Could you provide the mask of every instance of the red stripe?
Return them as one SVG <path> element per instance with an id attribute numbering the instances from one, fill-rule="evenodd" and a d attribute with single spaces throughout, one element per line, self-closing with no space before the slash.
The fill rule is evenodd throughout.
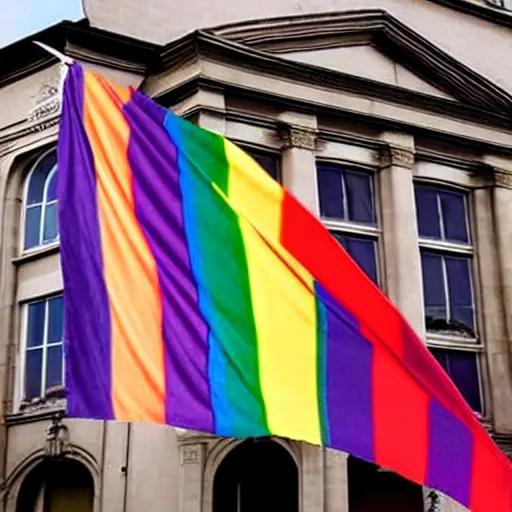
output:
<path id="1" fill-rule="evenodd" d="M 372 391 L 373 397 L 374 443 L 375 463 L 381 466 L 392 469 L 407 478 L 420 484 L 424 484 L 426 478 L 428 454 L 428 414 L 429 394 L 415 382 L 399 360 L 394 357 L 390 352 L 383 349 L 377 340 L 374 351 Z"/>

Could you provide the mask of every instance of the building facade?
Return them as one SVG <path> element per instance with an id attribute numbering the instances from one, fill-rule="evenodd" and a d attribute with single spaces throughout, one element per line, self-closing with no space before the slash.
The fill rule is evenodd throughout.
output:
<path id="1" fill-rule="evenodd" d="M 250 4 L 191 0 L 171 6 L 162 0 L 85 0 L 86 21 L 64 22 L 0 50 L 0 302 L 0 509 L 4 512 L 36 511 L 121 512 L 250 512 L 263 509 L 278 512 L 456 512 L 464 509 L 446 498 L 347 455 L 281 439 L 234 440 L 150 425 L 63 419 L 65 401 L 62 320 L 62 279 L 60 270 L 56 186 L 58 175 L 55 150 L 58 130 L 60 67 L 54 58 L 30 42 L 39 39 L 123 85 L 131 85 L 199 125 L 223 134 L 245 149 L 323 222 L 373 281 L 398 306 L 461 391 L 505 453 L 512 455 L 512 68 L 506 65 L 512 46 L 512 6 L 508 0 L 283 0 Z M 402 426 L 396 437 L 407 439 L 410 405 L 397 389 L 396 407 L 388 414 Z"/>

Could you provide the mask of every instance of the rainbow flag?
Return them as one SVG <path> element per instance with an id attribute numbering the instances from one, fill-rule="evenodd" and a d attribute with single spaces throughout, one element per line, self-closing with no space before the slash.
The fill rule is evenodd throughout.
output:
<path id="1" fill-rule="evenodd" d="M 323 226 L 244 152 L 222 136 L 203 130 L 177 117 L 138 92 L 119 87 L 73 63 L 66 78 L 58 151 L 61 254 L 65 293 L 66 382 L 68 393 L 68 413 L 72 417 L 156 422 L 226 436 L 246 437 L 275 435 L 341 450 L 392 470 L 420 484 L 442 491 L 476 512 L 510 512 L 512 508 L 512 466 L 490 438 L 458 391 L 393 305 L 364 274 Z"/>

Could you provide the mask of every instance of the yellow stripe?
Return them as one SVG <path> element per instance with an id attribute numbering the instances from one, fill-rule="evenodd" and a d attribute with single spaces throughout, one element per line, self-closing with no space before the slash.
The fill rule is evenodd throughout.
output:
<path id="1" fill-rule="evenodd" d="M 312 277 L 277 244 L 281 222 L 281 201 L 283 192 L 277 183 L 273 182 L 255 162 L 238 148 L 226 141 L 225 148 L 230 170 L 228 188 L 229 202 L 239 214 L 239 222 L 244 242 L 248 266 L 253 308 L 257 331 L 260 380 L 266 410 L 269 429 L 274 434 L 315 444 L 321 444 L 321 434 L 318 408 L 317 369 L 316 312 Z"/>

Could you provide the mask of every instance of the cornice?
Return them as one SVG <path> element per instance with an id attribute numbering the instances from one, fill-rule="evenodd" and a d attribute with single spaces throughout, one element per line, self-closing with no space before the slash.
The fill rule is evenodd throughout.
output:
<path id="1" fill-rule="evenodd" d="M 510 28 L 512 28 L 512 14 L 505 9 L 489 5 L 479 4 L 466 0 L 429 0 L 432 2 L 458 11 L 467 14 L 486 20 L 494 24 Z"/>
<path id="2" fill-rule="evenodd" d="M 197 76 L 154 98 L 158 103 L 167 108 L 178 103 L 200 89 L 213 87 L 227 96 L 261 102 L 281 108 L 318 116 L 327 115 L 334 119 L 339 119 L 343 121 L 360 122 L 373 127 L 375 130 L 407 132 L 414 136 L 423 136 L 465 148 L 469 148 L 473 151 L 487 152 L 508 157 L 512 156 L 512 149 L 493 143 L 446 133 L 430 128 L 419 126 L 412 126 L 404 122 L 392 121 L 388 119 L 380 119 L 370 114 L 361 114 L 353 112 L 346 112 L 340 109 L 297 99 L 251 89 L 244 85 L 219 81 L 203 76 Z M 321 132 L 318 138 L 329 140 L 340 140 L 338 135 L 333 132 Z M 368 142 L 369 147 L 379 147 L 373 143 Z"/>
<path id="3" fill-rule="evenodd" d="M 384 10 L 376 9 L 367 9 L 337 13 L 282 17 L 264 21 L 251 21 L 221 26 L 207 31 L 211 35 L 259 50 L 274 53 L 337 47 L 358 44 L 372 44 L 395 61 L 399 62 L 430 83 L 440 88 L 459 100 L 463 104 L 483 109 L 489 109 L 498 114 L 505 112 L 512 113 L 512 96 L 491 81 L 477 73 L 437 47 Z"/>

